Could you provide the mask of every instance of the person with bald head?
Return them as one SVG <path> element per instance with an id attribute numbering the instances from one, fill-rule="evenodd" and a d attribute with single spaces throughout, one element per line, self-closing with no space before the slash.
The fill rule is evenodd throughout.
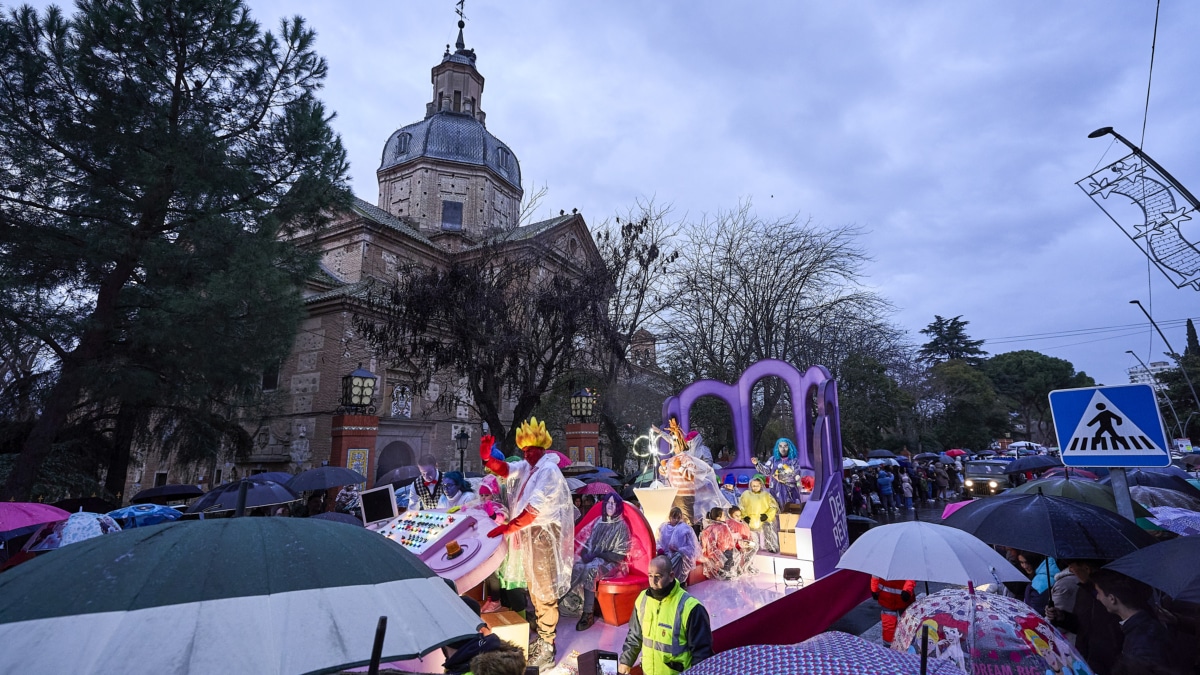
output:
<path id="1" fill-rule="evenodd" d="M 675 578 L 671 560 L 666 555 L 658 555 L 650 562 L 648 576 L 649 588 L 641 593 L 635 602 L 635 610 L 629 622 L 629 631 L 618 661 L 618 673 L 629 674 L 640 653 L 642 670 L 647 675 L 669 675 L 686 670 L 713 655 L 711 626 L 708 613 L 700 602 L 685 591 Z"/>

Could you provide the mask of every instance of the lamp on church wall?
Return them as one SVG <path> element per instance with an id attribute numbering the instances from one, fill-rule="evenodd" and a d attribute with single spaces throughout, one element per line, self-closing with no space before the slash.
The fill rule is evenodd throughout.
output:
<path id="1" fill-rule="evenodd" d="M 357 369 L 342 378 L 342 389 L 341 406 L 349 412 L 371 414 L 375 412 L 372 404 L 377 378 L 374 374 L 363 368 L 361 361 Z"/>
<path id="2" fill-rule="evenodd" d="M 571 414 L 582 423 L 587 422 L 591 415 L 595 404 L 595 396 L 589 389 L 582 389 L 570 397 Z"/>

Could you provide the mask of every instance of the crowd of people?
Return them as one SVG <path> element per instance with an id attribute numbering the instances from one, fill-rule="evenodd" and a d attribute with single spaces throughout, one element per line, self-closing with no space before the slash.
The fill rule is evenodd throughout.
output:
<path id="1" fill-rule="evenodd" d="M 940 462 L 923 462 L 894 466 L 884 465 L 851 469 L 844 472 L 843 486 L 845 501 L 850 513 L 866 517 L 884 517 L 919 508 L 923 504 L 957 501 L 962 498 L 962 484 L 963 468 L 960 459 L 952 463 Z"/>

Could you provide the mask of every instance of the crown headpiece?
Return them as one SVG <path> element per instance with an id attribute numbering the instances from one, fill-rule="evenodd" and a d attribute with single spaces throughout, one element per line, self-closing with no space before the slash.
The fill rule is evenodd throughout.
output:
<path id="1" fill-rule="evenodd" d="M 530 447 L 537 447 L 543 449 L 548 449 L 552 444 L 552 439 L 546 428 L 544 421 L 538 421 L 535 416 L 522 423 L 516 432 L 515 439 L 518 448 L 524 449 Z"/>

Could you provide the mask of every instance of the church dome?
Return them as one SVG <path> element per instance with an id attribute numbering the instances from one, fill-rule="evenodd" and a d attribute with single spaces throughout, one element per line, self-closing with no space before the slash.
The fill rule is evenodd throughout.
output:
<path id="1" fill-rule="evenodd" d="M 384 148 L 380 171 L 422 158 L 442 160 L 487 167 L 516 189 L 521 190 L 521 180 L 519 164 L 514 154 L 506 145 L 486 130 L 483 124 L 471 115 L 442 110 L 419 122 L 405 126 L 392 134 Z"/>

